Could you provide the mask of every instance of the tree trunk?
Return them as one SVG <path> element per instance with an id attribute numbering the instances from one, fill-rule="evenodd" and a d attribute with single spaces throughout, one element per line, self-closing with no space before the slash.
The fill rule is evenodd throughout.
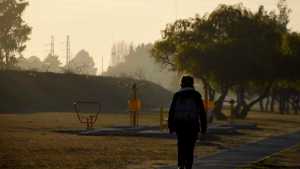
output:
<path id="1" fill-rule="evenodd" d="M 275 102 L 275 98 L 276 96 L 273 92 L 271 96 L 270 108 L 270 112 L 274 112 L 275 110 L 274 111 Z"/>
<path id="2" fill-rule="evenodd" d="M 296 104 L 295 102 L 297 111 L 294 113 L 298 114 L 298 112 L 300 109 L 300 95 L 298 95 L 297 98 L 297 100 Z"/>
<path id="3" fill-rule="evenodd" d="M 236 117 L 239 117 L 240 111 L 241 113 L 241 108 L 244 106 L 245 102 L 245 91 L 243 87 L 242 86 L 238 86 L 237 90 L 236 91 L 236 97 L 237 95 L 236 101 L 237 103 L 233 111 L 233 115 Z"/>
<path id="4" fill-rule="evenodd" d="M 300 104 L 299 106 L 300 102 L 300 94 L 297 94 L 295 102 L 296 109 L 295 114 L 298 114 L 299 108 L 300 110 Z"/>
<path id="5" fill-rule="evenodd" d="M 285 110 L 284 109 L 284 105 L 283 92 L 281 92 L 283 91 L 279 92 L 279 110 L 280 114 L 284 114 Z"/>
<path id="6" fill-rule="evenodd" d="M 290 95 L 286 94 L 285 99 L 285 109 L 287 114 L 290 114 L 290 101 L 289 96 Z"/>
<path id="7" fill-rule="evenodd" d="M 210 101 L 214 101 L 215 99 L 215 91 L 210 85 L 208 88 L 208 96 Z"/>
<path id="8" fill-rule="evenodd" d="M 228 92 L 229 88 L 226 86 L 225 88 L 224 85 L 221 88 L 221 95 L 215 103 L 215 105 L 212 111 L 212 114 L 211 123 L 215 117 L 216 119 L 220 120 L 225 120 L 227 119 L 225 115 L 222 113 L 223 103 L 224 100 Z M 200 77 L 198 77 L 202 82 L 204 86 L 204 90 L 209 89 L 205 92 L 209 92 L 207 93 L 206 93 L 208 98 L 205 98 L 210 100 L 213 99 L 215 96 L 215 91 L 208 82 L 206 78 L 202 76 Z"/>
<path id="9" fill-rule="evenodd" d="M 264 102 L 263 103 L 264 100 L 263 99 L 259 101 L 260 111 L 263 112 L 265 111 Z"/>
<path id="10" fill-rule="evenodd" d="M 271 82 L 270 84 L 268 84 L 262 94 L 258 97 L 248 104 L 245 102 L 239 115 L 238 118 L 245 119 L 247 116 L 252 107 L 267 96 L 271 88 L 272 84 Z"/>
<path id="11" fill-rule="evenodd" d="M 291 104 L 292 108 L 294 112 L 294 114 L 298 114 L 298 109 L 297 102 L 297 98 L 293 98 Z"/>
<path id="12" fill-rule="evenodd" d="M 215 106 L 213 110 L 214 116 L 219 120 L 226 120 L 227 118 L 222 112 L 223 105 L 225 98 L 227 95 L 229 89 L 227 88 L 229 87 L 224 87 L 221 91 L 221 95 L 217 100 L 215 103 Z"/>
<path id="13" fill-rule="evenodd" d="M 246 119 L 247 115 L 248 117 L 248 112 L 250 111 L 251 107 L 248 105 L 244 105 L 242 109 L 238 118 L 242 119 Z"/>
<path id="14" fill-rule="evenodd" d="M 270 100 L 270 96 L 267 96 L 265 100 L 266 100 L 265 105 L 265 111 L 268 112 L 269 112 L 270 108 L 269 110 Z"/>

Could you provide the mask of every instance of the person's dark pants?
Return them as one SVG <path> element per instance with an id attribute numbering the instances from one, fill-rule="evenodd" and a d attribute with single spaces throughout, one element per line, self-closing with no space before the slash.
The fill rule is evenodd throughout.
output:
<path id="1" fill-rule="evenodd" d="M 196 142 L 198 133 L 191 133 L 177 132 L 177 136 L 178 156 L 178 167 L 181 169 L 192 169 L 194 155 L 194 151 L 195 143 Z"/>

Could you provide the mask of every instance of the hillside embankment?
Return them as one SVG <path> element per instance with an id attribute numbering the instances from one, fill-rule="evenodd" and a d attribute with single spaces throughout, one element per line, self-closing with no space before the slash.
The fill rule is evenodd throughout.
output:
<path id="1" fill-rule="evenodd" d="M 0 74 L 0 113 L 38 112 L 74 112 L 73 103 L 80 100 L 87 101 L 97 101 L 102 103 L 102 111 L 109 112 L 126 112 L 128 109 L 128 100 L 131 96 L 132 93 L 131 86 L 135 80 L 126 78 L 91 76 L 68 74 L 42 73 L 35 72 L 9 71 L 2 71 Z M 171 98 L 172 93 L 158 85 L 147 81 L 136 81 L 138 85 L 141 84 L 138 90 L 138 96 L 142 101 L 142 111 L 150 111 L 154 109 L 157 109 L 161 106 L 168 106 Z"/>

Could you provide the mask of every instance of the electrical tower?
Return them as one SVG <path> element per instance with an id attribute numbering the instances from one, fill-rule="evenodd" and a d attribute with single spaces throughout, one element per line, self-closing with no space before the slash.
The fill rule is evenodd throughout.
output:
<path id="1" fill-rule="evenodd" d="M 51 44 L 50 55 L 53 56 L 54 56 L 54 36 L 51 36 Z"/>
<path id="2" fill-rule="evenodd" d="M 71 55 L 70 57 L 70 37 L 71 36 L 67 35 L 66 48 L 66 65 L 69 65 L 70 59 Z"/>

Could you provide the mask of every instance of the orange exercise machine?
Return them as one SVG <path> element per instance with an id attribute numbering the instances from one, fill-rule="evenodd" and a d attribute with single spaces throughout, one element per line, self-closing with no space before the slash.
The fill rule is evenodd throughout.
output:
<path id="1" fill-rule="evenodd" d="M 137 94 L 137 85 L 135 82 L 132 86 L 132 96 L 130 100 L 129 99 L 128 104 L 130 119 L 130 123 L 131 127 L 135 128 L 139 126 L 140 111 L 141 107 L 141 100 L 138 99 Z"/>

